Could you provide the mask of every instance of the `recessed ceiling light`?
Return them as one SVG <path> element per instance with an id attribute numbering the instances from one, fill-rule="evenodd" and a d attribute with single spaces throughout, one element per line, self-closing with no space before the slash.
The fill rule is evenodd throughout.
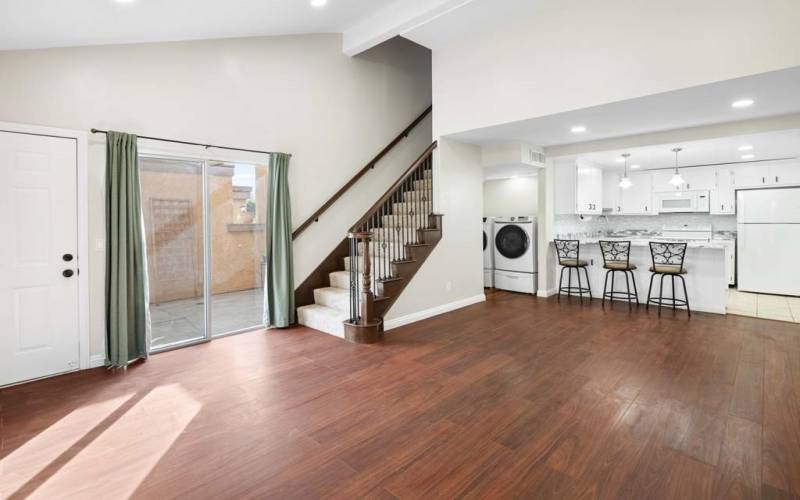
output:
<path id="1" fill-rule="evenodd" d="M 616 157 L 616 162 L 619 163 L 624 163 L 626 161 L 624 157 L 618 157 L 617 159 Z"/>
<path id="2" fill-rule="evenodd" d="M 751 151 L 753 150 L 753 146 L 751 145 L 743 145 L 739 147 L 738 150 L 742 152 L 747 151 Z"/>
<path id="3" fill-rule="evenodd" d="M 584 126 L 575 126 L 571 128 L 571 132 L 574 133 L 582 133 L 586 132 L 587 128 Z"/>
<path id="4" fill-rule="evenodd" d="M 746 155 L 742 155 L 741 158 L 743 160 L 750 160 L 756 157 L 755 156 L 754 154 L 744 154 Z"/>
<path id="5" fill-rule="evenodd" d="M 737 100 L 732 103 L 732 107 L 737 108 L 746 108 L 754 104 L 754 101 L 751 99 L 743 99 L 741 100 Z"/>
<path id="6" fill-rule="evenodd" d="M 631 165 L 630 168 L 635 170 L 636 169 L 640 169 L 641 167 L 641 165 L 635 164 L 633 165 Z"/>
<path id="7" fill-rule="evenodd" d="M 311 6 L 316 7 L 321 7 L 326 5 L 327 4 L 327 0 L 311 0 Z"/>

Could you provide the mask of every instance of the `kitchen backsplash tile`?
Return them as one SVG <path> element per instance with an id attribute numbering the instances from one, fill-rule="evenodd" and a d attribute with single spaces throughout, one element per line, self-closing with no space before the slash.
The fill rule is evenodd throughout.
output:
<path id="1" fill-rule="evenodd" d="M 555 215 L 554 234 L 579 233 L 591 233 L 611 231 L 640 230 L 651 232 L 661 232 L 665 226 L 711 227 L 713 231 L 735 233 L 737 228 L 737 219 L 735 215 L 683 214 L 663 214 L 656 216 L 602 216 L 582 217 L 575 215 Z"/>

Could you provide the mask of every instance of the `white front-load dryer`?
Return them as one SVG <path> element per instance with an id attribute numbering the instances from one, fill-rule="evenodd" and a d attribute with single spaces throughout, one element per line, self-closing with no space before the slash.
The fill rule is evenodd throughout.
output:
<path id="1" fill-rule="evenodd" d="M 484 283 L 484 287 L 489 288 L 494 286 L 493 266 L 494 254 L 493 218 L 487 217 L 483 217 L 483 261 Z"/>
<path id="2" fill-rule="evenodd" d="M 536 293 L 537 288 L 536 235 L 537 229 L 535 217 L 520 216 L 522 217 L 499 218 L 494 221 L 494 288 L 532 294 Z"/>

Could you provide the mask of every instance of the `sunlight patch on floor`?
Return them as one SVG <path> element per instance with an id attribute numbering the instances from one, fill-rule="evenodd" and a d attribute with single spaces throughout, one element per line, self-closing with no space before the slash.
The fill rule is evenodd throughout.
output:
<path id="1" fill-rule="evenodd" d="M 202 405 L 177 384 L 156 387 L 124 413 L 95 439 L 89 443 L 31 494 L 29 498 L 107 498 L 110 491 L 117 498 L 127 498 L 132 495 L 201 409 Z"/>
<path id="2" fill-rule="evenodd" d="M 0 498 L 8 498 L 60 456 L 120 407 L 134 395 L 132 393 L 79 408 L 59 420 L 2 459 L 0 463 Z"/>

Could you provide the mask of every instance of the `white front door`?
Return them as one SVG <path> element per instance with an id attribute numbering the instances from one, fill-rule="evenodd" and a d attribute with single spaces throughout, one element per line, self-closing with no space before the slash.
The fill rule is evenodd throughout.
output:
<path id="1" fill-rule="evenodd" d="M 0 263 L 0 386 L 79 369 L 79 335 L 77 200 L 77 145 L 75 139 L 6 132 L 0 132 Z"/>

